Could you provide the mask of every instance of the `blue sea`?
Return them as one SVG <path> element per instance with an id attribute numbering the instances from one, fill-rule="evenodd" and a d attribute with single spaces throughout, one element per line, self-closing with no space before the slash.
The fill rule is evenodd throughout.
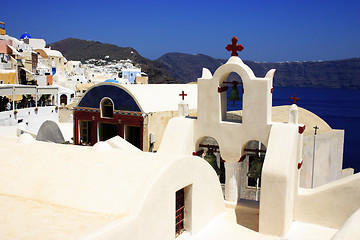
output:
<path id="1" fill-rule="evenodd" d="M 273 106 L 286 105 L 291 105 L 294 101 L 290 99 L 294 94 L 301 99 L 297 101 L 297 105 L 314 113 L 324 120 L 334 129 L 345 129 L 345 134 L 343 168 L 353 167 L 355 172 L 360 172 L 360 159 L 356 156 L 359 154 L 357 147 L 360 149 L 360 90 L 346 89 L 313 88 L 276 87 L 274 87 L 273 98 Z M 228 101 L 228 111 L 241 109 L 241 102 L 236 102 L 235 106 L 232 106 L 232 102 Z M 241 93 L 241 88 L 238 89 Z M 229 88 L 228 93 L 229 95 L 230 90 Z"/>

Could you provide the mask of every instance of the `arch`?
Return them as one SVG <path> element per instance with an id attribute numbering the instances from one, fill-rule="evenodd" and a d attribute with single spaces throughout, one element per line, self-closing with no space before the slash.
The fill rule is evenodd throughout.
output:
<path id="1" fill-rule="evenodd" d="M 243 81 L 244 85 L 247 85 L 250 80 L 254 78 L 256 78 L 253 72 L 248 66 L 243 63 L 241 59 L 236 57 L 237 58 L 230 58 L 227 63 L 219 67 L 215 72 L 213 76 L 214 78 L 219 79 L 219 86 L 223 86 L 223 83 L 227 78 L 230 73 L 233 72 L 237 73 L 241 78 Z"/>
<path id="2" fill-rule="evenodd" d="M 200 157 L 205 158 L 206 154 L 211 154 L 215 155 L 216 159 L 217 168 L 214 170 L 218 173 L 220 183 L 225 183 L 225 171 L 224 162 L 221 157 L 221 155 L 220 146 L 218 142 L 214 137 L 208 136 L 204 136 L 199 138 L 196 142 L 196 155 Z"/>
<path id="3" fill-rule="evenodd" d="M 243 91 L 242 107 L 243 111 L 245 108 L 245 104 L 247 91 L 250 85 L 250 80 L 256 78 L 252 70 L 248 66 L 244 64 L 240 58 L 236 57 L 231 57 L 227 63 L 219 67 L 215 72 L 213 78 L 218 80 L 219 87 L 225 87 L 229 86 L 223 82 L 226 82 L 230 74 L 235 73 L 240 77 L 242 84 L 242 93 Z M 227 105 L 226 107 L 227 97 L 226 92 L 222 92 L 220 98 L 221 106 L 220 104 L 221 118 L 222 121 L 230 121 L 227 118 Z"/>
<path id="4" fill-rule="evenodd" d="M 118 84 L 110 83 L 104 83 L 102 84 L 95 85 L 88 89 L 79 102 L 77 107 L 82 107 L 99 108 L 99 104 L 101 100 L 106 97 L 110 98 L 113 102 L 114 106 L 114 110 L 132 111 L 139 112 L 144 112 L 137 100 L 127 89 L 122 87 Z"/>
<path id="5" fill-rule="evenodd" d="M 101 117 L 104 118 L 113 118 L 114 107 L 114 103 L 113 102 L 110 98 L 106 97 L 104 97 L 100 102 L 100 109 Z"/>

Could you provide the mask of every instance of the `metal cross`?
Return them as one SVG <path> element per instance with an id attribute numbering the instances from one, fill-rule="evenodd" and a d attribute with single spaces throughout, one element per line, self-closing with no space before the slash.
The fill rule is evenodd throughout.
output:
<path id="1" fill-rule="evenodd" d="M 313 127 L 315 129 L 315 133 L 313 134 L 317 135 L 317 131 L 319 128 L 317 125 Z"/>
<path id="2" fill-rule="evenodd" d="M 234 36 L 231 41 L 232 41 L 232 44 L 228 44 L 225 48 L 227 50 L 232 52 L 231 55 L 232 56 L 238 56 L 238 55 L 237 51 L 241 52 L 244 48 L 241 44 L 237 44 L 238 40 L 237 37 Z"/>

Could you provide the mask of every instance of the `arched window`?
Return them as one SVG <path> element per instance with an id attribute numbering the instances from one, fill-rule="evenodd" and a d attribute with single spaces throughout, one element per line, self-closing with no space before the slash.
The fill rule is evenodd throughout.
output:
<path id="1" fill-rule="evenodd" d="M 104 98 L 101 102 L 101 117 L 104 118 L 113 118 L 113 113 L 114 105 L 111 99 L 109 98 Z"/>

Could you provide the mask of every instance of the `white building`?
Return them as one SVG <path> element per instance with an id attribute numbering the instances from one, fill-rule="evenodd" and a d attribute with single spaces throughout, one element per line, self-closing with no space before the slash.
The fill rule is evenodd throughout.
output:
<path id="1" fill-rule="evenodd" d="M 77 146 L 38 142 L 25 133 L 19 137 L 0 138 L 2 157 L 0 161 L 0 227 L 0 239 L 79 239 L 84 240 L 107 239 L 185 239 L 191 240 L 210 239 L 266 239 L 271 240 L 294 239 L 358 239 L 360 232 L 360 174 L 344 173 L 338 166 L 333 169 L 322 168 L 324 172 L 340 172 L 336 178 L 313 188 L 303 188 L 299 186 L 301 171 L 308 171 L 302 164 L 307 158 L 305 127 L 298 116 L 303 112 L 293 105 L 289 109 L 287 121 L 275 122 L 272 118 L 272 82 L 275 70 L 270 70 L 264 78 L 256 77 L 250 68 L 236 56 L 232 56 L 227 63 L 219 67 L 213 74 L 204 68 L 202 77 L 198 79 L 197 117 L 188 117 L 186 113 L 188 108 L 185 102 L 179 101 L 180 116 L 170 120 L 157 153 L 144 153 L 117 136 L 91 146 Z M 226 80 L 231 72 L 240 75 L 244 90 L 242 118 L 230 118 L 226 108 Z M 319 157 L 327 159 L 332 163 L 341 162 L 340 151 L 326 152 L 324 146 L 341 148 L 342 132 L 324 131 L 319 144 Z M 225 176 L 224 202 L 219 179 L 213 167 L 197 155 L 205 149 L 218 152 L 224 162 Z M 257 177 L 255 192 L 258 202 L 251 202 L 255 206 L 250 213 L 242 203 L 242 181 L 248 181 L 249 171 L 251 178 Z M 108 98 L 101 96 L 106 102 L 106 111 L 99 112 L 101 120 L 109 123 L 118 110 L 114 111 L 114 106 Z M 254 230 L 242 225 L 242 221 L 255 223 Z M 161 89 L 153 91 L 146 95 L 163 94 Z M 96 115 L 89 117 L 88 122 L 95 121 Z M 99 101 L 89 102 L 97 106 Z"/>

